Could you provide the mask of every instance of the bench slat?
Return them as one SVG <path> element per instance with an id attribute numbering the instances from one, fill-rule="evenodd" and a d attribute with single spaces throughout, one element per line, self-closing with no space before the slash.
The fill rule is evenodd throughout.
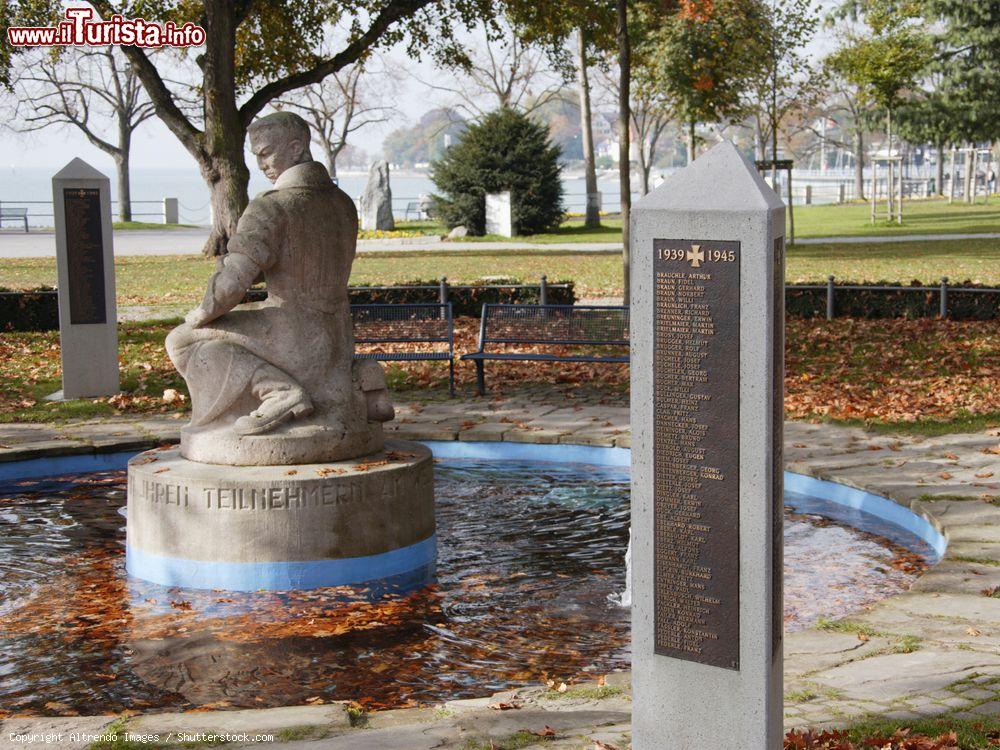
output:
<path id="1" fill-rule="evenodd" d="M 630 358 L 626 355 L 614 356 L 582 355 L 562 355 L 535 353 L 476 352 L 460 356 L 462 360 L 515 360 L 538 361 L 569 362 L 595 362 L 628 363 Z"/>

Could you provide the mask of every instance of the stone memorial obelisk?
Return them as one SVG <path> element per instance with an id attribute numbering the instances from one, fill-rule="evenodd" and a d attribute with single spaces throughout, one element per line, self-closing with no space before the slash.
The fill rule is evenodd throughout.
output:
<path id="1" fill-rule="evenodd" d="M 79 158 L 75 158 L 52 178 L 57 273 L 62 375 L 63 388 L 48 398 L 55 400 L 111 396 L 120 390 L 113 245 L 109 178 Z"/>
<path id="2" fill-rule="evenodd" d="M 782 497 L 784 205 L 730 142 L 719 144 L 638 202 L 631 217 L 632 608 L 633 748 L 637 750 L 702 750 L 709 748 L 776 750 L 782 746 Z"/>
<path id="3" fill-rule="evenodd" d="M 190 388 L 192 420 L 182 428 L 180 448 L 145 452 L 129 461 L 126 566 L 130 575 L 167 586 L 251 591 L 317 588 L 390 580 L 394 586 L 420 585 L 432 574 L 436 557 L 432 457 L 422 444 L 385 440 L 383 426 L 394 414 L 380 363 L 356 359 L 347 285 L 356 251 L 358 215 L 351 199 L 333 183 L 325 167 L 311 158 L 309 126 L 297 115 L 280 111 L 257 120 L 247 129 L 252 152 L 274 188 L 254 197 L 242 215 L 201 301 L 166 338 L 167 353 Z M 262 274 L 269 292 L 265 301 L 243 304 L 245 293 Z"/>
<path id="4" fill-rule="evenodd" d="M 486 193 L 485 198 L 485 234 L 509 237 L 514 236 L 514 229 L 512 211 L 512 196 L 510 190 L 497 193 Z"/>

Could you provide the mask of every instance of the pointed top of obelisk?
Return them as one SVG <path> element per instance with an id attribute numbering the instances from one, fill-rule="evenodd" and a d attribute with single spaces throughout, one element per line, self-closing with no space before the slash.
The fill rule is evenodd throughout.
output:
<path id="1" fill-rule="evenodd" d="M 53 179 L 68 180 L 83 180 L 108 179 L 108 177 L 78 157 L 72 159 L 69 163 L 53 176 Z"/>
<path id="2" fill-rule="evenodd" d="M 636 203 L 635 208 L 667 210 L 754 210 L 777 208 L 785 204 L 760 176 L 755 167 L 743 157 L 732 142 L 723 140 L 684 168 L 670 176 L 659 186 Z"/>

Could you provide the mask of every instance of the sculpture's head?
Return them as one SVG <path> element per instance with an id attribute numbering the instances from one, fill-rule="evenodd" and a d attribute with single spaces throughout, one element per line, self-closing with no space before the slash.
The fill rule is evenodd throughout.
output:
<path id="1" fill-rule="evenodd" d="M 259 167 L 272 183 L 288 168 L 311 160 L 309 127 L 302 118 L 292 112 L 280 111 L 255 120 L 248 129 L 251 152 L 256 156 Z"/>

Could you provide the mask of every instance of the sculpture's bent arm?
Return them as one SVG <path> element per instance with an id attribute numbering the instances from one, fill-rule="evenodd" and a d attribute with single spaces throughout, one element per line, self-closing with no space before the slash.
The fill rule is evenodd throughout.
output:
<path id="1" fill-rule="evenodd" d="M 229 311 L 242 301 L 247 290 L 251 287 L 261 271 L 260 266 L 248 256 L 238 253 L 231 253 L 223 257 L 219 268 L 210 280 L 201 307 L 204 312 L 202 323 L 208 322 L 217 318 Z"/>
<path id="2" fill-rule="evenodd" d="M 284 234 L 285 216 L 272 191 L 253 200 L 239 220 L 236 232 L 228 244 L 228 254 L 221 259 L 217 270 L 210 280 L 202 304 L 185 319 L 195 328 L 219 317 L 232 309 L 241 302 L 245 294 L 262 272 L 270 269 L 278 252 L 280 239 Z"/>

